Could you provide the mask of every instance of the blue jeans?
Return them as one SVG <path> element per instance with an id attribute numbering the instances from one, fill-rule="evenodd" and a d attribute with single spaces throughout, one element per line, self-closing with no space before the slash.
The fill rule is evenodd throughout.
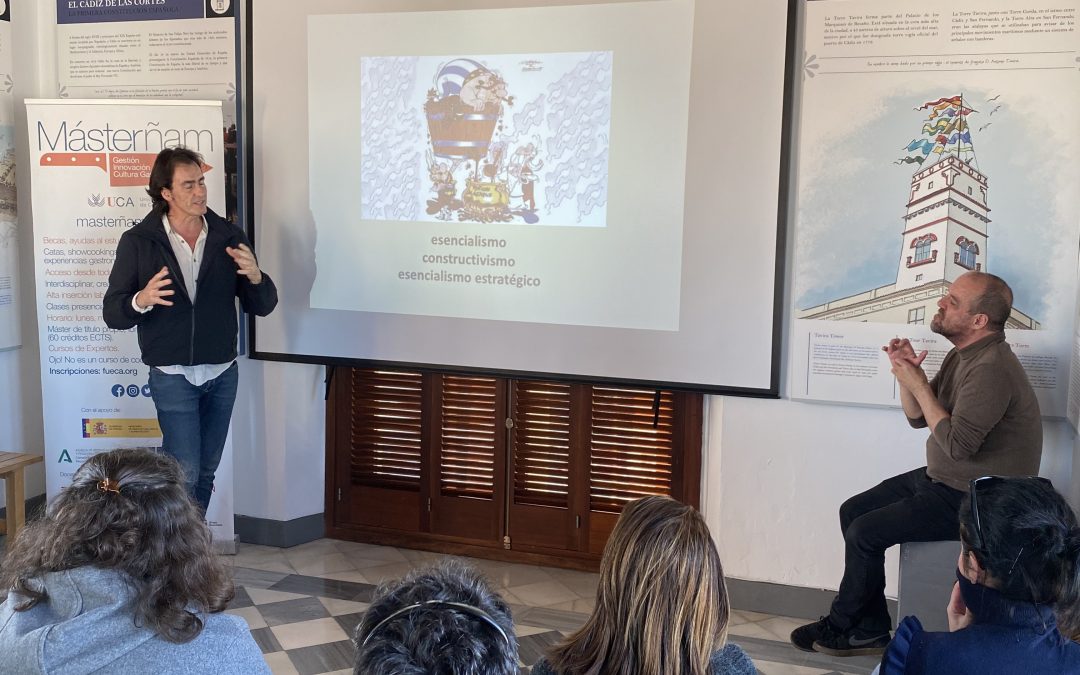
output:
<path id="1" fill-rule="evenodd" d="M 196 387 L 181 374 L 166 374 L 156 368 L 150 368 L 149 384 L 163 436 L 162 450 L 176 459 L 184 471 L 188 492 L 205 513 L 213 491 L 214 479 L 227 436 L 237 389 L 238 367 L 235 361 L 228 369 L 216 378 Z"/>

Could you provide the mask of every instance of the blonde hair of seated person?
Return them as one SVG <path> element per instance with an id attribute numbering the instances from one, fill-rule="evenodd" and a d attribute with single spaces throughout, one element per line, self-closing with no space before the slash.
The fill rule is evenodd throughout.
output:
<path id="1" fill-rule="evenodd" d="M 708 675 L 711 656 L 724 646 L 730 612 L 725 581 L 718 553 L 702 516 L 694 509 L 668 497 L 652 496 L 629 503 L 619 518 L 603 554 L 595 609 L 585 625 L 552 650 L 547 660 L 556 672 L 577 675 Z"/>

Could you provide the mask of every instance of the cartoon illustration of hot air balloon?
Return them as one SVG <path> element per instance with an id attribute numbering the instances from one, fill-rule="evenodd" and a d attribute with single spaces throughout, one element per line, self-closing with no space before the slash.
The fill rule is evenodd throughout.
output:
<path id="1" fill-rule="evenodd" d="M 487 155 L 493 134 L 502 114 L 503 104 L 512 105 L 513 98 L 508 95 L 505 81 L 497 74 L 472 59 L 454 59 L 441 67 L 435 77 L 435 86 L 429 91 L 425 109 L 433 152 L 436 157 L 454 160 L 471 160 L 477 164 Z"/>
<path id="2" fill-rule="evenodd" d="M 502 76 L 473 59 L 457 58 L 440 65 L 424 106 L 431 146 L 427 161 L 429 173 L 437 198 L 428 200 L 427 212 L 447 220 L 455 213 L 459 220 L 483 222 L 510 221 L 514 215 L 510 208 L 510 192 L 505 179 L 500 180 L 506 152 L 491 140 L 501 122 L 505 106 L 513 106 L 513 99 Z M 464 164 L 466 172 L 465 188 L 458 199 L 454 174 Z"/>

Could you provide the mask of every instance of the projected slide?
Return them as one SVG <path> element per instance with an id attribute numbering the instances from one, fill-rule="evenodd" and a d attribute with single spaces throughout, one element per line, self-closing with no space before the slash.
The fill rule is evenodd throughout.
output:
<path id="1" fill-rule="evenodd" d="M 682 0 L 655 6 L 621 5 L 309 16 L 307 21 L 310 206 L 316 232 L 316 273 L 309 306 L 320 309 L 551 324 L 678 331 L 680 323 L 683 235 L 693 5 Z M 520 45 L 525 28 L 550 34 L 548 50 L 537 50 L 532 39 Z M 596 34 L 567 32 L 567 25 L 611 26 Z M 654 46 L 649 52 L 633 48 L 644 39 Z"/>
<path id="2" fill-rule="evenodd" d="M 373 57 L 361 59 L 361 211 L 363 219 L 491 223 L 517 223 L 598 227 L 606 225 L 606 211 L 611 101 L 611 52 L 450 57 Z M 428 181 L 402 181 L 399 177 L 415 175 L 420 168 Z M 407 98 L 401 95 L 402 88 L 413 93 Z"/>
<path id="3" fill-rule="evenodd" d="M 789 168 L 783 160 L 785 59 L 796 50 L 786 31 L 796 23 L 796 0 L 557 0 L 277 0 L 250 4 L 242 141 L 249 197 L 244 222 L 253 230 L 261 265 L 279 280 L 279 309 L 253 322 L 252 353 L 258 358 L 492 372 L 668 386 L 674 384 L 720 392 L 776 394 L 779 381 L 778 271 L 787 205 L 780 198 Z"/>

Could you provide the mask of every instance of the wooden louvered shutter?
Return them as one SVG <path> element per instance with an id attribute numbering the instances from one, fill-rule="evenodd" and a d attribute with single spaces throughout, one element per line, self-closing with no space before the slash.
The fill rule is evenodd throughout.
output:
<path id="1" fill-rule="evenodd" d="M 681 446 L 682 433 L 677 430 L 678 401 L 692 395 L 663 391 L 614 387 L 592 386 L 591 391 L 589 434 L 589 552 L 600 554 L 626 502 L 650 495 L 667 495 L 696 505 L 696 490 L 692 502 L 684 492 L 682 477 L 677 473 L 681 468 L 680 456 L 695 449 Z M 700 429 L 700 414 L 696 419 Z M 696 438 L 700 444 L 700 430 Z"/>
<path id="2" fill-rule="evenodd" d="M 570 385 L 550 382 L 518 381 L 515 386 L 514 415 L 514 454 L 513 493 L 516 504 L 565 508 L 569 506 L 570 432 Z"/>
<path id="3" fill-rule="evenodd" d="M 572 422 L 574 404 L 582 399 L 582 386 L 555 382 L 517 380 L 513 382 L 512 412 L 514 421 L 511 484 L 512 494 L 509 511 L 511 538 L 515 549 L 534 547 L 545 549 L 576 550 L 579 545 L 575 511 L 579 497 L 575 488 L 580 470 L 575 459 L 580 454 L 580 434 L 574 434 Z"/>
<path id="4" fill-rule="evenodd" d="M 439 375 L 434 376 L 436 395 L 437 427 L 433 441 L 435 451 L 431 491 L 432 505 L 430 519 L 432 533 L 477 540 L 498 541 L 502 531 L 503 497 L 505 490 L 505 381 L 494 378 Z"/>
<path id="5" fill-rule="evenodd" d="M 591 511 L 619 513 L 626 502 L 648 495 L 672 495 L 673 410 L 673 394 L 669 391 L 660 392 L 658 410 L 655 405 L 655 391 L 608 388 L 593 386 L 592 393 L 590 448 L 589 506 Z"/>
<path id="6" fill-rule="evenodd" d="M 506 546 L 505 555 L 553 564 L 595 564 L 626 501 L 648 494 L 667 494 L 695 506 L 699 503 L 702 396 L 683 392 L 661 392 L 659 409 L 654 409 L 654 391 L 638 388 L 382 370 L 339 368 L 327 410 L 327 535 L 407 546 L 413 545 L 458 554 L 484 555 Z"/>
<path id="7" fill-rule="evenodd" d="M 412 531 L 420 529 L 420 503 L 422 483 L 422 423 L 423 377 L 422 373 L 363 369 L 340 369 L 334 381 L 350 403 L 345 414 L 332 425 L 348 449 L 349 502 L 348 509 L 350 522 L 384 528 Z"/>

